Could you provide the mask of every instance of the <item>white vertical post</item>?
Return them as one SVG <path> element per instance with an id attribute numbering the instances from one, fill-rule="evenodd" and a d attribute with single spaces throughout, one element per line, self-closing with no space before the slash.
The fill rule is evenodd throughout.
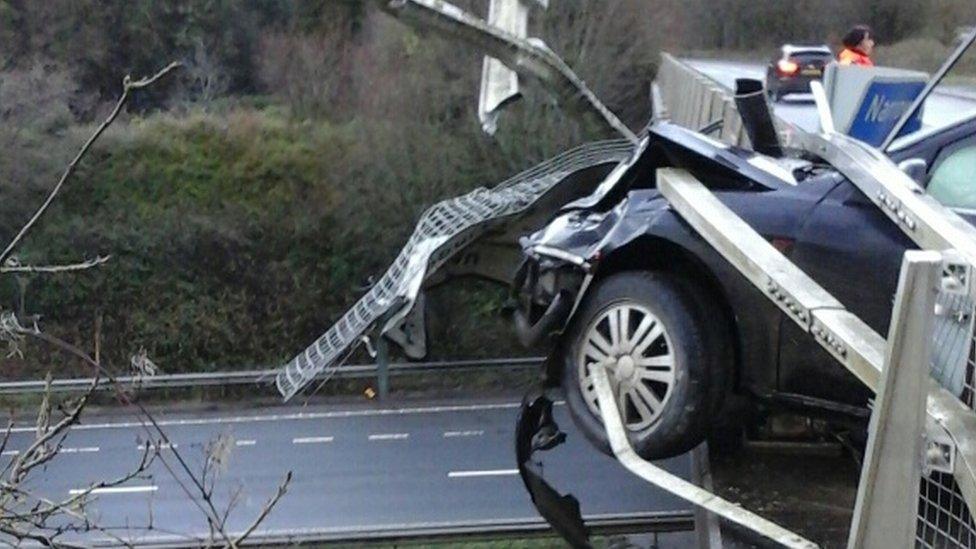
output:
<path id="1" fill-rule="evenodd" d="M 848 544 L 849 548 L 883 549 L 914 546 L 920 481 L 922 470 L 923 431 L 924 427 L 935 300 L 941 275 L 942 255 L 932 251 L 907 251 L 903 261 L 889 333 L 882 376 L 869 425 L 868 447 L 862 469 Z"/>
<path id="2" fill-rule="evenodd" d="M 499 113 L 505 106 L 520 97 L 518 74 L 493 57 L 484 56 L 478 114 L 483 130 L 491 136 L 496 132 Z M 489 9 L 488 24 L 524 40 L 527 35 L 529 10 L 527 5 L 520 0 L 490 0 Z"/>

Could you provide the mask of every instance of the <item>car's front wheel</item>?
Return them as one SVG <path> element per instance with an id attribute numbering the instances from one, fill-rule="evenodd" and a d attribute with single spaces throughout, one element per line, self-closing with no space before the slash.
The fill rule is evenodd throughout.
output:
<path id="1" fill-rule="evenodd" d="M 586 436 L 604 451 L 610 451 L 600 416 L 592 375 L 594 368 L 606 368 L 631 442 L 638 454 L 647 459 L 670 457 L 690 450 L 707 436 L 712 413 L 719 407 L 727 371 L 731 364 L 731 350 L 727 330 L 721 324 L 722 313 L 698 292 L 668 273 L 626 272 L 607 277 L 591 291 L 570 329 L 562 376 L 562 384 L 571 414 Z"/>

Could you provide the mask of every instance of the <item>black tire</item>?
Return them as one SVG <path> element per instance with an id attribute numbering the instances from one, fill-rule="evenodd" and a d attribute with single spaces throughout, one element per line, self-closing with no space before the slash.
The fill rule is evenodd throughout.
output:
<path id="1" fill-rule="evenodd" d="M 640 381 L 663 401 L 655 418 L 644 428 L 641 421 L 627 422 L 637 429 L 629 431 L 630 440 L 636 452 L 645 459 L 660 459 L 686 453 L 708 437 L 710 424 L 721 407 L 733 361 L 730 330 L 722 312 L 705 293 L 670 273 L 630 271 L 609 276 L 590 291 L 568 331 L 561 377 L 561 383 L 571 416 L 587 438 L 605 453 L 611 453 L 602 423 L 583 394 L 580 369 L 593 357 L 581 355 L 581 351 L 594 327 L 599 325 L 601 333 L 607 325 L 603 318 L 614 310 L 632 307 L 648 311 L 659 320 L 667 335 L 662 348 L 659 340 L 648 348 L 657 347 L 659 353 L 669 353 L 673 364 L 673 379 L 669 389 L 663 392 L 653 381 Z M 631 405 L 632 415 L 640 415 L 636 405 Z M 636 353 L 647 358 L 645 350 Z M 633 340 L 640 330 L 635 327 Z"/>

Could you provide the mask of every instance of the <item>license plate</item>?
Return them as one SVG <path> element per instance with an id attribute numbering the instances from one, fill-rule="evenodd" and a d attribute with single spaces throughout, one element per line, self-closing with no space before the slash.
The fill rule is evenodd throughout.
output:
<path id="1" fill-rule="evenodd" d="M 805 76 L 821 76 L 823 72 L 819 69 L 805 69 L 801 71 L 801 74 Z"/>

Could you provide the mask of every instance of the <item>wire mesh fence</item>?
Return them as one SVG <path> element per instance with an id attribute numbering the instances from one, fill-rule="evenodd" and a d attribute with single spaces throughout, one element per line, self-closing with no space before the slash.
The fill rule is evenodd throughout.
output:
<path id="1" fill-rule="evenodd" d="M 919 499 L 918 518 L 916 529 L 916 547 L 928 549 L 967 548 L 976 547 L 976 525 L 965 500 L 953 475 L 941 472 L 933 472 L 921 479 Z"/>
<path id="2" fill-rule="evenodd" d="M 970 296 L 942 291 L 936 300 L 931 369 L 932 377 L 965 406 L 966 413 L 974 413 L 974 394 L 973 379 L 976 366 L 976 333 L 974 329 L 974 314 L 976 305 Z M 916 547 L 928 549 L 976 548 L 976 529 L 971 510 L 972 501 L 967 501 L 954 474 L 945 471 L 934 470 L 921 474 L 916 531 Z M 975 437 L 976 433 L 953 433 L 957 436 Z"/>

